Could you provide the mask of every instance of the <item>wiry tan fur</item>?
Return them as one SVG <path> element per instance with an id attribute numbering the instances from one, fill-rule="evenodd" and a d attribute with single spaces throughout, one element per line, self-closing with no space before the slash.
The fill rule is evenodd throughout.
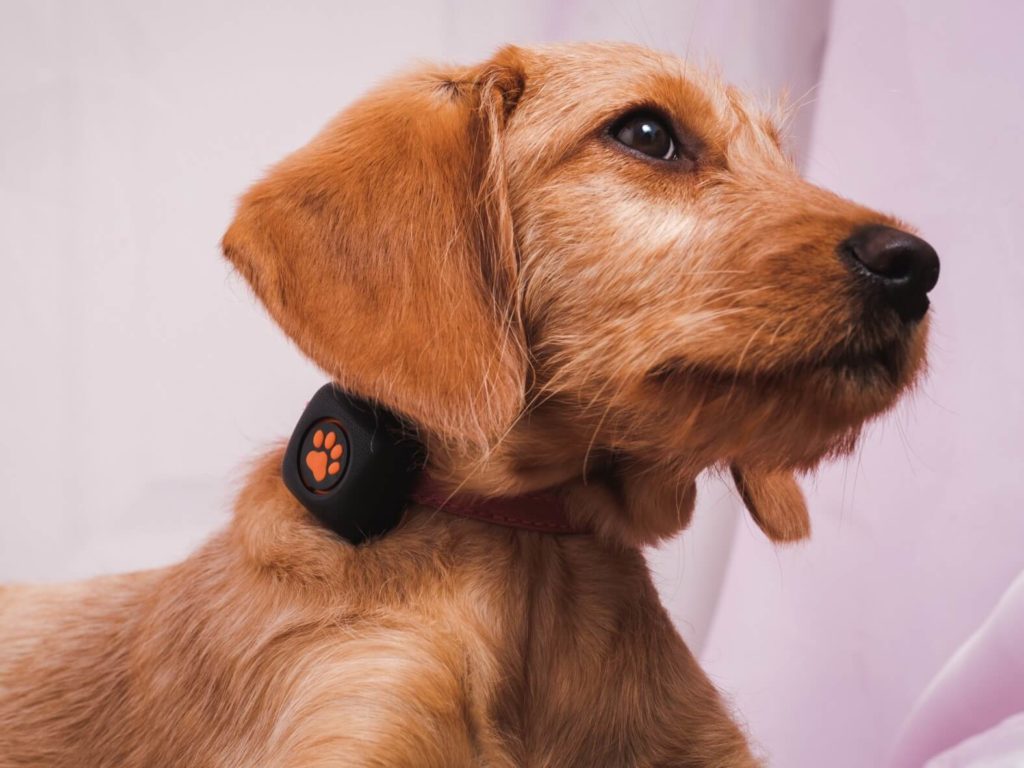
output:
<path id="1" fill-rule="evenodd" d="M 687 650 L 657 600 L 639 546 L 677 533 L 690 519 L 697 473 L 729 465 L 752 513 L 770 537 L 784 542 L 807 535 L 810 523 L 792 473 L 851 447 L 862 424 L 892 405 L 923 365 L 926 325 L 864 319 L 855 284 L 834 250 L 857 225 L 896 222 L 802 181 L 781 149 L 775 124 L 734 91 L 672 57 L 625 45 L 577 45 L 534 49 L 506 48 L 480 67 L 422 69 L 383 85 L 344 113 L 247 193 L 224 240 L 225 253 L 294 341 L 342 386 L 399 412 L 429 448 L 429 471 L 452 490 L 496 495 L 560 486 L 574 518 L 593 527 L 595 535 L 563 537 L 506 529 L 413 506 L 395 532 L 354 548 L 315 523 L 281 485 L 279 448 L 255 465 L 230 526 L 180 566 L 59 587 L 10 587 L 0 592 L 0 766 L 748 766 L 758 764 L 719 696 Z M 630 154 L 606 134 L 616 117 L 637 106 L 655 107 L 670 118 L 694 161 L 659 165 Z M 884 347 L 889 365 L 873 364 L 871 354 Z"/>

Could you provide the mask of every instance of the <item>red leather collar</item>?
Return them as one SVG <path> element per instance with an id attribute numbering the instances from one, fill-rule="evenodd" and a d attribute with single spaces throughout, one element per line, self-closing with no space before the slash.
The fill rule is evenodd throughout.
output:
<path id="1" fill-rule="evenodd" d="M 502 497 L 481 497 L 461 494 L 453 495 L 441 489 L 428 475 L 423 474 L 412 492 L 412 499 L 417 503 L 448 513 L 508 527 L 557 534 L 585 534 L 591 531 L 572 522 L 567 513 L 563 499 L 557 492 L 545 491 Z"/>

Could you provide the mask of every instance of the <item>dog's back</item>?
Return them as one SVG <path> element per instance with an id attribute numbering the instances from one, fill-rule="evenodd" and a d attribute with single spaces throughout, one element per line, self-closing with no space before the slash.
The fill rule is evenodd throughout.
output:
<path id="1" fill-rule="evenodd" d="M 81 754 L 106 731 L 119 703 L 124 703 L 130 684 L 129 638 L 139 631 L 140 607 L 146 593 L 159 577 L 159 572 L 147 572 L 52 586 L 11 586 L 0 591 L 0 765 L 81 765 Z"/>
<path id="2" fill-rule="evenodd" d="M 304 590 L 288 577 L 246 566 L 230 534 L 224 534 L 191 559 L 172 568 L 63 586 L 10 588 L 4 592 L 0 620 L 0 767 L 170 766 L 336 765 L 340 756 L 351 755 L 361 764 L 398 765 L 458 765 L 470 763 L 459 747 L 469 742 L 452 737 L 453 727 L 463 723 L 461 646 L 392 611 L 383 622 L 378 615 L 353 616 L 318 605 L 316 590 Z M 440 730 L 447 734 L 440 743 L 433 735 Z"/>

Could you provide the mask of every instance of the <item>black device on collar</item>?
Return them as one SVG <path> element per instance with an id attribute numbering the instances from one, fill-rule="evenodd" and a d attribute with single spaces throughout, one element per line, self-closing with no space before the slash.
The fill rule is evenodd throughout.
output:
<path id="1" fill-rule="evenodd" d="M 420 469 L 419 446 L 403 434 L 401 424 L 393 414 L 327 384 L 319 389 L 309 402 L 297 424 L 286 449 L 282 470 L 283 482 L 297 500 L 323 524 L 351 543 L 358 544 L 387 532 L 397 524 Z"/>

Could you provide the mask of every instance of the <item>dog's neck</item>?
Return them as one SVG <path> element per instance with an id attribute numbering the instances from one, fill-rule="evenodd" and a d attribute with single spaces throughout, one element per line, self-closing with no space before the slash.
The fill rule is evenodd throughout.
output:
<path id="1" fill-rule="evenodd" d="M 355 545 L 386 534 L 398 524 L 403 508 L 416 505 L 501 526 L 554 534 L 596 533 L 616 545 L 640 546 L 674 534 L 687 524 L 693 505 L 693 475 L 644 464 L 624 455 L 592 450 L 593 436 L 586 440 L 589 430 L 559 416 L 559 409 L 520 420 L 498 444 L 484 451 L 460 448 L 414 433 L 389 411 L 328 384 L 312 396 L 291 437 L 280 469 L 286 487 L 323 525 Z M 414 459 L 418 451 L 426 461 Z"/>
<path id="2" fill-rule="evenodd" d="M 502 497 L 523 508 L 533 493 L 556 492 L 573 527 L 592 532 L 613 545 L 635 547 L 651 544 L 680 532 L 689 523 L 695 500 L 695 480 L 701 467 L 682 467 L 644 461 L 632 456 L 592 450 L 588 430 L 563 419 L 557 412 L 520 423 L 496 446 L 483 455 L 456 451 L 445 445 L 428 443 L 429 469 L 436 485 L 455 496 Z"/>

